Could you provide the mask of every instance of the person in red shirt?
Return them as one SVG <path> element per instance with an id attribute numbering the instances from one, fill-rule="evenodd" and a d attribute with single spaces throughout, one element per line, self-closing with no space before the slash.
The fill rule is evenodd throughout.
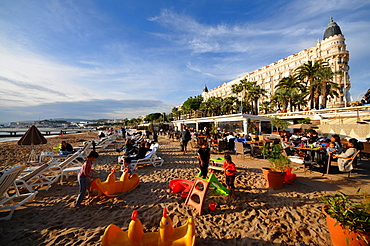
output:
<path id="1" fill-rule="evenodd" d="M 87 157 L 78 174 L 78 179 L 80 190 L 79 188 L 79 193 L 78 197 L 76 201 L 75 208 L 77 208 L 81 207 L 81 204 L 85 196 L 86 192 L 88 189 L 90 183 L 90 179 L 91 179 L 95 178 L 90 174 L 96 171 L 92 170 L 92 162 L 96 160 L 99 156 L 98 152 L 92 151 L 91 151 Z"/>
<path id="2" fill-rule="evenodd" d="M 228 154 L 224 155 L 225 161 L 223 165 L 225 175 L 226 179 L 226 183 L 228 187 L 228 189 L 233 190 L 235 189 L 234 183 L 236 174 L 236 167 L 232 160 L 231 156 Z"/>

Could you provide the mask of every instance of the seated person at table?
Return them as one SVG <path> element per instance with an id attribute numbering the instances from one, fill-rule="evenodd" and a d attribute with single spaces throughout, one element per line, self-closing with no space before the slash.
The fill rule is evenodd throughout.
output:
<path id="1" fill-rule="evenodd" d="M 294 147 L 294 144 L 291 143 L 288 136 L 284 136 L 283 141 L 282 140 L 281 144 L 285 151 L 288 156 L 290 156 L 294 155 L 295 150 L 296 151 L 293 147 Z"/>
<path id="2" fill-rule="evenodd" d="M 333 136 L 329 139 L 333 142 L 335 142 L 335 149 L 338 149 L 336 150 L 340 153 L 342 153 L 343 149 L 342 144 L 341 144 L 339 135 L 335 134 L 336 135 L 331 135 Z"/>
<path id="3" fill-rule="evenodd" d="M 74 151 L 72 145 L 66 142 L 67 141 L 62 141 L 61 145 L 62 145 L 60 149 L 60 153 L 63 155 L 65 155 L 72 154 Z"/>
<path id="4" fill-rule="evenodd" d="M 311 144 L 316 143 L 318 139 L 318 135 L 316 131 L 310 131 L 307 137 L 308 139 L 308 143 Z"/>
<path id="5" fill-rule="evenodd" d="M 335 142 L 330 142 L 329 145 L 326 150 L 327 150 L 327 154 L 329 155 L 333 154 L 336 155 L 340 154 L 339 150 L 335 148 Z"/>
<path id="6" fill-rule="evenodd" d="M 358 143 L 357 139 L 353 138 L 352 138 L 348 140 L 348 149 L 344 152 L 337 156 L 350 158 L 357 152 L 357 148 L 356 147 Z M 338 167 L 340 172 L 350 172 L 353 168 L 352 163 L 350 163 L 351 159 L 338 158 Z"/>

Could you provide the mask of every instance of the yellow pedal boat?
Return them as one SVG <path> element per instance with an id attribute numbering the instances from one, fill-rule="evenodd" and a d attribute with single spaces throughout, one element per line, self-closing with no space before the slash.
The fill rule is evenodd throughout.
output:
<path id="1" fill-rule="evenodd" d="M 138 174 L 133 174 L 131 175 L 127 172 L 123 172 L 123 173 L 119 180 L 116 180 L 115 170 L 111 170 L 111 172 L 108 176 L 106 180 L 107 181 L 101 182 L 100 178 L 97 178 L 92 181 L 90 185 L 90 190 L 93 194 L 96 189 L 99 196 L 103 194 L 109 197 L 113 197 L 121 195 L 126 192 L 130 191 L 136 188 L 140 182 Z"/>
<path id="2" fill-rule="evenodd" d="M 152 232 L 144 233 L 141 221 L 137 217 L 137 210 L 133 211 L 130 224 L 127 232 L 112 224 L 107 227 L 102 238 L 102 246 L 116 246 L 120 245 L 137 246 L 193 246 L 195 243 L 195 222 L 191 216 L 184 225 L 176 228 L 174 228 L 171 218 L 167 216 L 167 209 L 164 208 L 158 232 Z"/>

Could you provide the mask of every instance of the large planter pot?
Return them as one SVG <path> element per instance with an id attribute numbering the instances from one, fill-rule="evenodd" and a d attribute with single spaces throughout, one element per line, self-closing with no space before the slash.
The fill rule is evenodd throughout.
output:
<path id="1" fill-rule="evenodd" d="M 266 181 L 266 186 L 269 188 L 278 189 L 282 189 L 284 182 L 284 178 L 285 172 L 278 171 L 272 168 L 262 168 L 262 170 L 264 177 Z"/>
<path id="2" fill-rule="evenodd" d="M 328 214 L 325 211 L 324 207 L 322 207 L 322 211 L 326 216 L 326 221 L 327 225 L 330 235 L 332 243 L 335 246 L 344 246 L 348 245 L 353 246 L 362 246 L 369 245 L 362 239 L 360 239 L 364 236 L 369 243 L 370 241 L 370 235 L 368 235 L 360 234 L 354 231 L 351 231 L 347 229 L 343 229 L 340 223 L 339 222 L 336 226 L 337 221 Z M 362 235 L 361 236 L 358 240 L 358 235 Z M 348 239 L 348 243 L 347 245 L 347 241 Z"/>

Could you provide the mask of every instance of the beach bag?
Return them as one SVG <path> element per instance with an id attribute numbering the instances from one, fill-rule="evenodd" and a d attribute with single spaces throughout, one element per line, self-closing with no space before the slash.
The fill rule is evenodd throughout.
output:
<path id="1" fill-rule="evenodd" d="M 294 182 L 296 179 L 296 174 L 292 173 L 291 170 L 288 169 L 286 172 L 285 176 L 284 177 L 284 183 L 290 184 Z"/>

